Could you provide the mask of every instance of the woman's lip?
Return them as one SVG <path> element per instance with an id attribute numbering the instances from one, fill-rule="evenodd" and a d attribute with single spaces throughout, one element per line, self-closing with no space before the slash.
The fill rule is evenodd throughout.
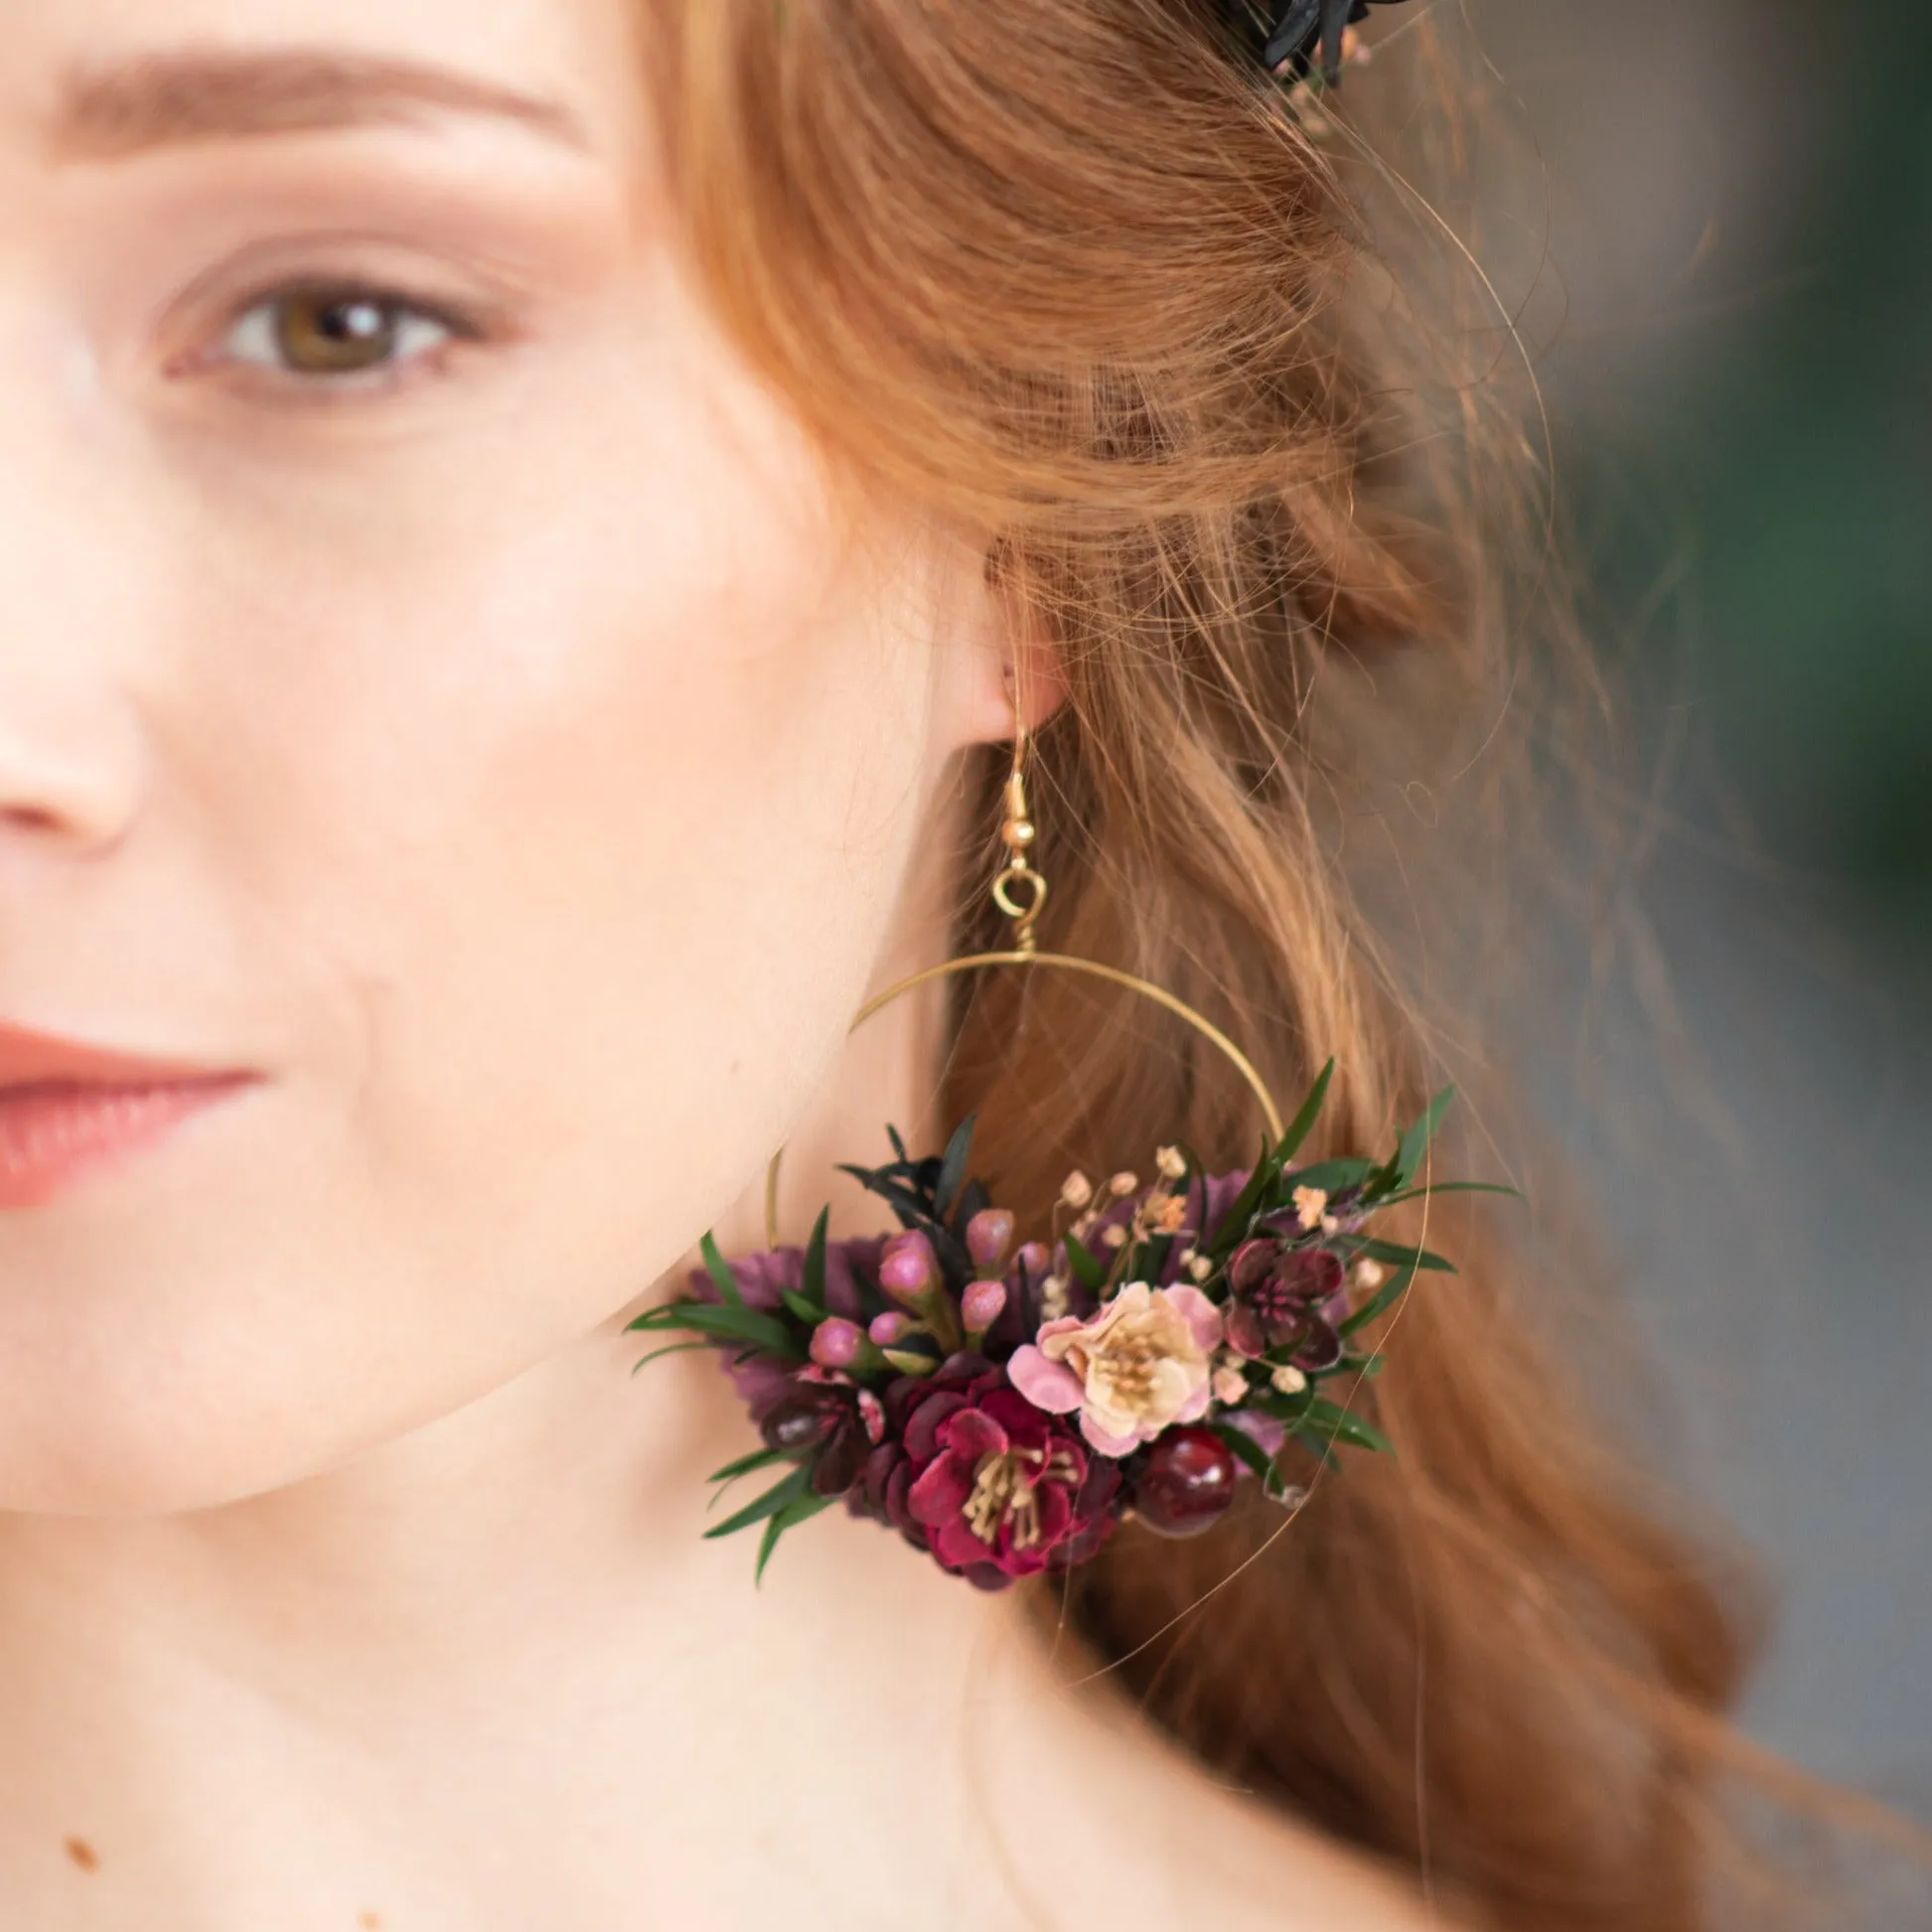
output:
<path id="1" fill-rule="evenodd" d="M 0 1090 L 58 1082 L 71 1082 L 105 1087 L 188 1084 L 223 1077 L 221 1069 L 130 1053 L 0 1021 Z"/>
<path id="2" fill-rule="evenodd" d="M 115 1082 L 95 1079 L 58 1078 L 17 1082 L 0 1088 L 0 1212 L 44 1206 L 85 1181 L 160 1145 L 183 1121 L 256 1084 L 250 1073 Z"/>

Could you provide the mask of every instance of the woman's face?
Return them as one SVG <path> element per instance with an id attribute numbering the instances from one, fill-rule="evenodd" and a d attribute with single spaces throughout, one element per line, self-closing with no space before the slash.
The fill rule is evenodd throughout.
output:
<path id="1" fill-rule="evenodd" d="M 604 1320 L 651 1283 L 754 1174 L 831 1059 L 885 934 L 922 809 L 951 749 L 999 727 L 998 648 L 978 571 L 912 533 L 841 547 L 818 471 L 782 410 L 738 367 L 676 270 L 622 0 L 32 0 L 0 12 L 0 1022 L 250 1079 L 149 1142 L 0 1211 L 0 1508 L 140 1511 L 203 1505 L 293 1479 L 461 1406 Z"/>

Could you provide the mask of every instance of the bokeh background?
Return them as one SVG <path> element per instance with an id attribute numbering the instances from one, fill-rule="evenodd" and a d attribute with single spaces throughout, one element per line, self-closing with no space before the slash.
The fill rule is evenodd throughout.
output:
<path id="1" fill-rule="evenodd" d="M 1932 1814 L 1932 8 L 1922 0 L 1434 0 L 1476 32 L 1535 138 L 1547 187 L 1548 260 L 1524 307 L 1557 426 L 1560 483 L 1589 578 L 1591 635 L 1634 697 L 1647 856 L 1639 885 L 1659 946 L 1628 964 L 1567 1129 L 1610 1206 L 1637 1313 L 1674 1396 L 1666 1453 L 1675 1472 L 1742 1525 L 1779 1589 L 1775 1639 L 1748 1715 L 1758 1734 L 1804 1763 Z"/>

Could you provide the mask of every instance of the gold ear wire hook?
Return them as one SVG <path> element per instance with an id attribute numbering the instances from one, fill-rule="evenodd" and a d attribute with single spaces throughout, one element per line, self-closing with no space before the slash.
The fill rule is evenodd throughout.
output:
<path id="1" fill-rule="evenodd" d="M 1014 922 L 1014 952 L 1031 956 L 1038 950 L 1034 930 L 1049 895 L 1048 880 L 1031 865 L 1029 854 L 1038 834 L 1030 816 L 1025 783 L 1025 765 L 1030 743 L 1016 668 L 1012 674 L 1015 721 L 1012 768 L 1005 787 L 1005 817 L 1000 835 L 1007 852 L 1007 863 L 992 883 L 991 896 L 1000 913 Z M 1015 890 L 1024 887 L 1026 894 L 1024 902 L 1015 898 Z"/>

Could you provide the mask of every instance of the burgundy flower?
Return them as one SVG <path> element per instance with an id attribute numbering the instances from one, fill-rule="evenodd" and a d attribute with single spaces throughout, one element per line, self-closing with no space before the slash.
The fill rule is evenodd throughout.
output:
<path id="1" fill-rule="evenodd" d="M 867 1460 L 862 1483 L 849 1500 L 855 1512 L 892 1524 L 946 1567 L 983 1588 L 1000 1589 L 1019 1578 L 1086 1560 L 1110 1535 L 1120 1476 L 1116 1464 L 1091 1454 L 1070 1427 L 1035 1409 L 1011 1388 L 1003 1371 L 963 1353 L 930 1378 L 903 1379 L 886 1395 L 887 1436 Z"/>
<path id="2" fill-rule="evenodd" d="M 839 1376 L 808 1369 L 791 1376 L 754 1411 L 766 1446 L 799 1461 L 811 1459 L 813 1492 L 828 1500 L 847 1494 L 861 1479 L 868 1455 L 884 1434 L 884 1414 L 877 1400 Z"/>
<path id="3" fill-rule="evenodd" d="M 1229 1265 L 1229 1297 L 1224 1313 L 1228 1340 L 1241 1354 L 1253 1358 L 1282 1354 L 1306 1373 L 1317 1374 L 1336 1367 L 1345 1350 L 1338 1324 L 1346 1315 L 1345 1274 L 1341 1258 L 1322 1248 L 1291 1248 L 1267 1237 L 1259 1237 L 1238 1248 Z"/>

